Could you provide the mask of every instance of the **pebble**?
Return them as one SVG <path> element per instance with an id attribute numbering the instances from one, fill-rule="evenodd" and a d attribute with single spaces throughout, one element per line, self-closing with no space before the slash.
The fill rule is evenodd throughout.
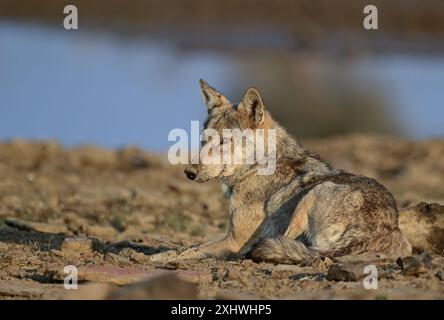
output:
<path id="1" fill-rule="evenodd" d="M 327 276 L 327 280 L 340 281 L 357 281 L 361 279 L 364 275 L 363 271 L 364 267 L 363 265 L 352 264 L 350 263 L 345 264 L 339 263 L 331 265 L 328 271 Z"/>
<path id="2" fill-rule="evenodd" d="M 100 244 L 98 240 L 93 238 L 87 237 L 67 237 L 63 242 L 61 246 L 62 251 L 66 250 L 80 252 L 80 253 L 87 252 L 91 252 L 98 249 Z"/>
<path id="3" fill-rule="evenodd" d="M 6 243 L 2 242 L 0 242 L 0 251 L 7 251 L 8 249 L 8 245 Z"/>
<path id="4" fill-rule="evenodd" d="M 431 266 L 431 256 L 424 252 L 419 255 L 400 258 L 397 261 L 398 265 L 402 268 L 404 275 L 409 276 L 413 275 L 416 276 L 420 275 L 420 274 L 428 272 Z"/>

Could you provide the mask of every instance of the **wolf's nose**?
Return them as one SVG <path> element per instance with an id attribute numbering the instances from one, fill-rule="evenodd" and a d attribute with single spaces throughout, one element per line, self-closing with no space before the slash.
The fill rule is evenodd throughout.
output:
<path id="1" fill-rule="evenodd" d="M 191 180 L 194 180 L 196 178 L 197 174 L 197 170 L 193 168 L 186 168 L 184 172 L 187 177 Z"/>

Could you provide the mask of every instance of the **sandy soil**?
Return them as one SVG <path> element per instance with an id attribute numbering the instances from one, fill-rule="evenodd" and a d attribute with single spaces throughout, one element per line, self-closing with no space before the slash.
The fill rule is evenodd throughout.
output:
<path id="1" fill-rule="evenodd" d="M 207 259 L 203 261 L 157 265 L 147 262 L 147 255 L 171 249 L 179 249 L 223 236 L 227 225 L 227 205 L 217 183 L 199 184 L 186 180 L 181 167 L 170 166 L 161 156 L 130 147 L 115 152 L 89 146 L 66 150 L 54 142 L 30 142 L 14 140 L 0 144 L 0 298 L 17 299 L 102 298 L 108 297 L 139 298 L 180 297 L 191 298 L 281 298 L 297 299 L 356 298 L 361 299 L 444 298 L 444 239 L 442 225 L 435 226 L 433 239 L 426 238 L 429 244 L 415 249 L 415 256 L 404 261 L 369 255 L 320 260 L 308 267 L 256 263 L 248 259 L 237 261 L 222 261 Z M 412 207 L 421 202 L 444 204 L 444 140 L 413 142 L 395 138 L 378 136 L 353 135 L 344 137 L 304 141 L 306 145 L 336 167 L 377 178 L 394 193 L 400 208 Z M 444 206 L 424 204 L 409 210 L 428 215 L 426 221 L 436 225 L 444 216 Z M 81 283 L 80 290 L 67 290 L 63 288 L 64 268 L 67 264 L 77 266 Z M 379 278 L 377 291 L 363 289 L 363 267 L 369 264 L 377 265 Z M 134 296 L 134 286 L 129 286 L 131 294 L 121 292 L 122 286 L 141 281 L 143 290 Z"/>

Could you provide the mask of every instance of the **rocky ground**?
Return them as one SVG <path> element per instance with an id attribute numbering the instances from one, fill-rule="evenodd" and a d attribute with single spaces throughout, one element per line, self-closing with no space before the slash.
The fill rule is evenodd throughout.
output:
<path id="1" fill-rule="evenodd" d="M 444 204 L 444 140 L 414 142 L 390 137 L 353 135 L 342 137 L 305 141 L 305 145 L 315 151 L 336 167 L 377 178 L 393 192 L 401 209 L 401 223 L 416 249 L 412 257 L 394 260 L 372 255 L 319 260 L 310 266 L 280 265 L 254 262 L 250 260 L 221 261 L 210 259 L 198 262 L 187 262 L 158 265 L 148 262 L 147 255 L 171 249 L 179 249 L 222 236 L 227 226 L 227 205 L 216 183 L 199 184 L 186 180 L 180 167 L 171 166 L 161 156 L 131 148 L 112 151 L 91 147 L 64 149 L 54 142 L 29 142 L 18 140 L 0 143 L 0 299 L 116 298 L 258 298 L 319 299 L 342 298 L 371 299 L 401 299 L 444 298 L 444 207 L 436 203 Z M 63 284 L 67 264 L 77 266 L 80 283 L 80 290 L 65 290 Z M 379 278 L 377 291 L 363 288 L 364 266 L 376 264 Z"/>

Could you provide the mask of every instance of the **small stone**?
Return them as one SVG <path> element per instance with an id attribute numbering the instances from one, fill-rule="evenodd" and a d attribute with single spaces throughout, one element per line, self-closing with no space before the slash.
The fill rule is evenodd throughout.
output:
<path id="1" fill-rule="evenodd" d="M 148 256 L 141 252 L 138 252 L 131 248 L 123 248 L 119 253 L 119 255 L 127 258 L 131 260 L 132 261 L 139 263 L 143 263 L 149 261 L 149 256 Z"/>
<path id="2" fill-rule="evenodd" d="M 149 262 L 155 263 L 160 265 L 164 264 L 164 265 L 168 263 L 177 259 L 178 257 L 178 252 L 175 250 L 169 250 L 160 253 L 154 254 L 149 256 Z"/>
<path id="3" fill-rule="evenodd" d="M 249 259 L 244 259 L 241 263 L 241 265 L 246 267 L 250 267 L 254 264 L 253 260 Z"/>
<path id="4" fill-rule="evenodd" d="M 0 251 L 7 251 L 8 249 L 8 245 L 6 243 L 2 242 L 0 242 Z"/>
<path id="5" fill-rule="evenodd" d="M 424 252 L 419 255 L 400 258 L 397 261 L 398 265 L 402 268 L 404 275 L 408 276 L 413 275 L 417 276 L 428 271 L 431 267 L 431 256 Z"/>
<path id="6" fill-rule="evenodd" d="M 35 178 L 35 175 L 32 173 L 28 173 L 26 177 L 27 181 L 30 182 L 34 182 Z"/>
<path id="7" fill-rule="evenodd" d="M 242 277 L 240 273 L 240 272 L 235 269 L 227 269 L 222 279 L 225 281 L 232 280 L 236 281 L 240 281 Z"/>
<path id="8" fill-rule="evenodd" d="M 129 264 L 130 262 L 131 261 L 127 258 L 113 253 L 107 253 L 104 258 L 105 261 L 111 264 L 116 265 Z"/>
<path id="9" fill-rule="evenodd" d="M 88 237 L 69 237 L 71 238 L 66 238 L 63 242 L 61 246 L 61 251 L 65 250 L 81 252 L 91 252 L 99 249 L 100 245 L 99 241 L 96 239 Z"/>
<path id="10" fill-rule="evenodd" d="M 297 273 L 301 273 L 305 272 L 306 269 L 307 268 L 296 265 L 280 264 L 278 264 L 272 267 L 273 272 L 286 272 Z"/>
<path id="11" fill-rule="evenodd" d="M 315 281 L 319 282 L 320 281 L 324 281 L 326 277 L 325 274 L 317 273 L 298 273 L 300 274 L 296 274 L 290 277 L 291 280 L 299 281 L 303 282 L 304 281 L 310 280 L 308 281 Z"/>
<path id="12" fill-rule="evenodd" d="M 328 271 L 327 276 L 327 280 L 340 281 L 357 281 L 364 277 L 365 275 L 363 271 L 365 266 L 358 264 L 348 264 L 336 263 L 331 265 Z"/>
<path id="13" fill-rule="evenodd" d="M 62 251 L 60 250 L 52 249 L 51 248 L 50 253 L 54 256 L 65 258 L 67 259 L 80 258 L 81 253 L 76 251 L 66 250 Z"/>
<path id="14" fill-rule="evenodd" d="M 148 261 L 149 260 L 148 256 L 143 253 L 139 252 L 135 252 L 131 255 L 130 259 L 138 263 L 144 263 Z"/>

